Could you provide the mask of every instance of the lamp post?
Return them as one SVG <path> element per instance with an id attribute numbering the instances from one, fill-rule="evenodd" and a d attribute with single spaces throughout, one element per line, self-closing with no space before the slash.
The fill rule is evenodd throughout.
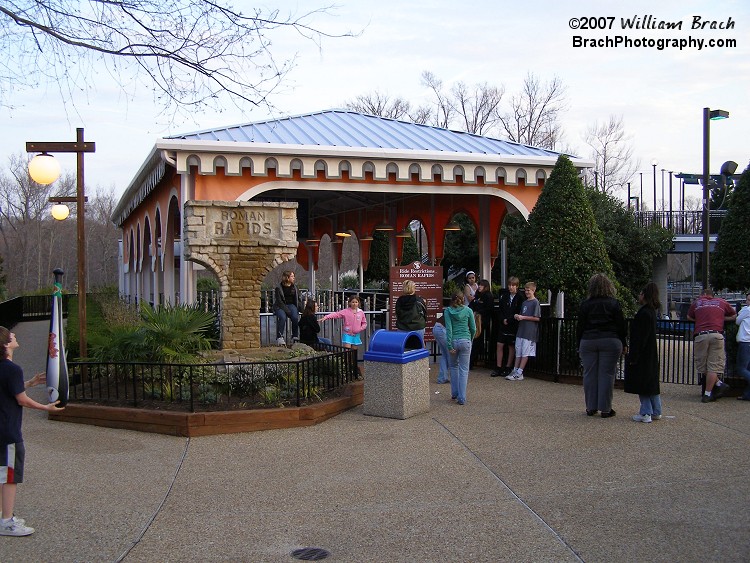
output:
<path id="1" fill-rule="evenodd" d="M 657 185 L 656 178 L 656 166 L 658 165 L 658 161 L 654 158 L 651 163 L 653 170 L 653 193 L 654 207 L 654 211 L 656 211 L 657 205 L 657 190 L 656 183 Z"/>
<path id="2" fill-rule="evenodd" d="M 709 226 L 710 206 L 709 173 L 710 137 L 710 120 L 728 119 L 730 112 L 723 110 L 711 110 L 707 107 L 703 109 L 703 216 L 703 260 L 702 283 L 704 289 L 709 288 L 709 265 L 710 243 L 710 230 Z"/>
<path id="3" fill-rule="evenodd" d="M 84 128 L 77 128 L 77 138 L 75 142 L 26 142 L 26 152 L 43 153 L 33 158 L 29 165 L 29 174 L 34 181 L 41 184 L 50 184 L 59 177 L 60 169 L 58 162 L 47 152 L 58 153 L 76 153 L 77 157 L 76 192 L 75 202 L 77 206 L 77 251 L 78 285 L 79 343 L 79 353 L 82 358 L 87 357 L 86 322 L 86 267 L 85 244 L 85 210 L 84 169 L 84 152 L 95 152 L 95 142 L 84 142 Z M 55 217 L 66 218 L 67 214 L 59 214 L 62 210 L 56 204 Z M 55 198 L 57 203 L 66 202 L 72 202 L 73 198 Z"/>
<path id="4" fill-rule="evenodd" d="M 639 207 L 639 211 L 643 200 L 643 172 L 640 172 L 640 184 Z"/>
<path id="5" fill-rule="evenodd" d="M 664 211 L 665 207 L 665 187 L 664 176 L 665 170 L 663 167 L 661 170 L 661 184 L 662 206 L 662 211 Z"/>

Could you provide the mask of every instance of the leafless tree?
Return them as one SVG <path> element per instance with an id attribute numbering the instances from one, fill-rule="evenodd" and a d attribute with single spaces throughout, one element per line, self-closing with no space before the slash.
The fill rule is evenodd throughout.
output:
<path id="1" fill-rule="evenodd" d="M 6 0 L 0 4 L 0 50 L 4 55 L 0 67 L 0 105 L 7 105 L 8 91 L 35 88 L 45 79 L 57 89 L 66 101 L 74 102 L 73 93 L 94 89 L 95 66 L 102 64 L 124 92 L 132 96 L 138 85 L 148 88 L 163 108 L 191 110 L 206 106 L 219 107 L 219 99 L 237 104 L 268 105 L 268 99 L 294 65 L 294 58 L 277 61 L 272 51 L 272 38 L 282 38 L 290 30 L 308 39 L 319 47 L 323 38 L 353 36 L 348 32 L 339 34 L 327 33 L 313 25 L 313 19 L 330 11 L 332 7 L 324 7 L 301 14 L 282 14 L 278 9 L 258 7 L 245 12 L 233 9 L 226 0 L 76 0 Z"/>
<path id="2" fill-rule="evenodd" d="M 534 74 L 530 73 L 525 78 L 521 92 L 510 99 L 510 111 L 500 114 L 500 122 L 503 130 L 511 141 L 554 150 L 562 139 L 562 127 L 560 121 L 561 115 L 567 106 L 565 86 L 559 78 L 555 77 L 548 82 L 543 83 Z"/>
<path id="3" fill-rule="evenodd" d="M 12 295 L 35 291 L 50 286 L 53 280 L 51 272 L 55 268 L 62 268 L 66 273 L 63 283 L 66 289 L 72 290 L 77 281 L 77 233 L 75 217 L 77 210 L 73 206 L 71 218 L 62 222 L 51 219 L 49 197 L 54 196 L 69 196 L 75 194 L 75 177 L 68 174 L 50 186 L 43 186 L 31 180 L 28 174 L 28 155 L 13 155 L 9 158 L 7 172 L 0 170 L 0 232 L 0 253 L 4 260 L 3 265 L 8 292 Z M 89 287 L 117 284 L 118 231 L 109 218 L 115 202 L 111 192 L 89 197 L 86 219 L 87 243 L 87 263 L 89 267 Z"/>
<path id="4" fill-rule="evenodd" d="M 0 207 L 0 241 L 5 262 L 5 270 L 8 276 L 7 287 L 12 294 L 20 288 L 34 290 L 47 285 L 47 280 L 43 278 L 42 271 L 47 264 L 50 243 L 57 234 L 49 230 L 44 220 L 45 211 L 49 209 L 49 196 L 59 195 L 66 190 L 68 185 L 74 185 L 72 178 L 67 176 L 60 180 L 56 186 L 42 186 L 31 180 L 28 174 L 28 155 L 11 155 L 8 160 L 7 174 L 0 172 L 0 200 L 4 202 Z"/>
<path id="5" fill-rule="evenodd" d="M 112 189 L 106 190 L 99 187 L 89 199 L 86 210 L 86 225 L 87 229 L 86 238 L 87 245 L 88 285 L 92 288 L 116 285 L 118 280 L 119 239 L 122 235 L 122 231 L 110 220 L 117 202 Z"/>
<path id="6" fill-rule="evenodd" d="M 443 90 L 443 81 L 435 76 L 432 72 L 426 71 L 422 73 L 422 84 L 432 91 L 434 98 L 434 104 L 430 111 L 431 116 L 430 124 L 439 127 L 446 128 L 450 128 L 454 115 L 455 109 L 449 97 Z"/>
<path id="7" fill-rule="evenodd" d="M 453 107 L 456 113 L 463 122 L 462 129 L 469 133 L 483 135 L 489 132 L 495 125 L 499 118 L 498 111 L 500 103 L 504 94 L 504 88 L 491 86 L 486 83 L 478 84 L 471 88 L 462 82 L 457 82 L 451 90 Z"/>
<path id="8" fill-rule="evenodd" d="M 393 98 L 376 90 L 374 92 L 358 96 L 352 101 L 345 103 L 345 107 L 354 111 L 397 120 L 409 115 L 411 104 L 404 99 L 399 97 Z"/>
<path id="9" fill-rule="evenodd" d="M 633 159 L 633 147 L 628 136 L 626 135 L 622 116 L 611 115 L 607 121 L 603 123 L 596 122 L 588 128 L 585 134 L 585 141 L 592 149 L 595 162 L 595 172 L 594 181 L 595 187 L 605 193 L 623 189 L 634 175 L 636 170 L 640 167 L 640 161 Z"/>

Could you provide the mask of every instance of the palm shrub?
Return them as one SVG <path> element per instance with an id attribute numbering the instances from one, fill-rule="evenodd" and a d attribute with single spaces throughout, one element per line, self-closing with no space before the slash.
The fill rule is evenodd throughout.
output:
<path id="1" fill-rule="evenodd" d="M 194 305 L 168 305 L 154 308 L 143 302 L 140 309 L 140 318 L 137 324 L 127 325 L 115 325 L 106 329 L 102 333 L 92 344 L 92 356 L 100 361 L 141 361 L 165 363 L 195 363 L 200 360 L 200 354 L 207 351 L 211 348 L 213 341 L 209 335 L 215 321 L 215 313 L 207 312 Z"/>
<path id="2" fill-rule="evenodd" d="M 211 349 L 212 340 L 208 335 L 211 330 L 215 320 L 215 313 L 205 311 L 194 305 L 186 305 L 164 306 L 153 308 L 144 303 L 141 308 L 142 327 L 145 348 L 150 352 L 153 360 L 165 363 L 194 363 L 200 354 Z"/>

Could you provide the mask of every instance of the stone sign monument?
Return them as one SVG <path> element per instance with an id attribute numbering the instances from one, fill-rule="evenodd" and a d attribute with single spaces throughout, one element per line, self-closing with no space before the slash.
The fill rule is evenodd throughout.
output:
<path id="1" fill-rule="evenodd" d="M 297 250 L 297 202 L 263 202 L 189 201 L 185 203 L 184 218 L 186 234 L 183 251 L 185 259 L 199 263 L 217 275 L 221 290 L 222 311 L 221 328 L 223 349 L 240 353 L 261 346 L 260 308 L 261 302 L 261 284 L 266 275 L 276 266 L 294 258 Z"/>

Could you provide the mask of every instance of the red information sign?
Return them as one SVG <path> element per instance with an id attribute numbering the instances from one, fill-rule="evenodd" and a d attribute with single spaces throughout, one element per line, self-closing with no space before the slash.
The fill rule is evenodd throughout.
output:
<path id="1" fill-rule="evenodd" d="M 390 270 L 390 330 L 396 330 L 395 302 L 403 293 L 403 283 L 407 280 L 414 280 L 416 287 L 416 294 L 425 300 L 427 307 L 427 322 L 424 341 L 433 341 L 432 330 L 438 313 L 443 311 L 443 266 L 430 266 L 417 261 L 404 266 L 393 266 Z"/>

